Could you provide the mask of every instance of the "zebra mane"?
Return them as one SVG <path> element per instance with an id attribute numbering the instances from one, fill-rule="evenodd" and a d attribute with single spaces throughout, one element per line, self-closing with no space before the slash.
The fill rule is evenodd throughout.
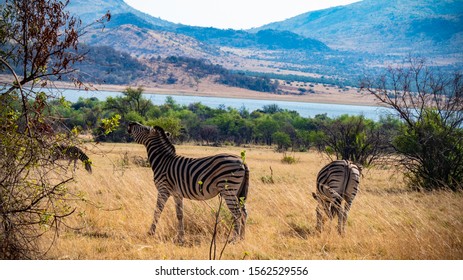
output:
<path id="1" fill-rule="evenodd" d="M 153 129 L 157 131 L 160 135 L 162 140 L 168 147 L 173 154 L 177 153 L 175 147 L 169 139 L 166 133 L 162 127 L 158 126 L 154 126 Z"/>

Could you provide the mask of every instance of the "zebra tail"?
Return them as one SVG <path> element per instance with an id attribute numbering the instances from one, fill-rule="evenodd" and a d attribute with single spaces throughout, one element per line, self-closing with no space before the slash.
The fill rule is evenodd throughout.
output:
<path id="1" fill-rule="evenodd" d="M 248 164 L 243 164 L 245 169 L 245 173 L 244 180 L 243 180 L 238 193 L 238 198 L 244 202 L 246 202 L 245 201 L 247 197 L 249 185 L 249 169 L 247 165 Z"/>

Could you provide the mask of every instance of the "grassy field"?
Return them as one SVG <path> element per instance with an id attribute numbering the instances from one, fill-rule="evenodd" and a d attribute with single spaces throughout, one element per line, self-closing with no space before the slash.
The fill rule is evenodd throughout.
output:
<path id="1" fill-rule="evenodd" d="M 308 259 L 463 259 L 463 193 L 438 192 L 428 193 L 411 192 L 403 185 L 401 176 L 392 170 L 375 168 L 365 170 L 361 180 L 360 189 L 350 213 L 345 237 L 338 237 L 335 221 L 328 225 L 322 234 L 316 234 L 315 201 L 310 194 L 315 188 L 316 175 L 322 166 L 328 163 L 328 159 L 315 152 L 290 154 L 298 160 L 295 164 L 286 164 L 281 162 L 283 155 L 263 147 L 240 148 L 236 147 L 207 147 L 182 145 L 177 147 L 177 154 L 195 157 L 227 152 L 239 155 L 242 150 L 246 150 L 246 159 L 251 171 L 249 196 L 247 202 L 249 214 L 245 241 L 225 246 L 222 259 Z M 219 199 L 203 202 L 185 200 L 185 243 L 182 247 L 174 242 L 177 223 L 173 199 L 169 200 L 163 213 L 155 236 L 148 236 L 147 232 L 151 223 L 157 193 L 153 181 L 152 169 L 135 164 L 135 159 L 147 156 L 144 146 L 136 144 L 100 144 L 90 147 L 88 152 L 93 162 L 93 174 L 87 174 L 82 166 L 76 172 L 76 180 L 69 189 L 83 192 L 88 202 L 77 202 L 77 211 L 68 222 L 69 228 L 65 228 L 48 254 L 48 259 L 208 259 L 215 220 L 215 212 L 219 206 Z M 228 208 L 221 211 L 216 253 L 218 257 L 227 237 Z M 273 171 L 273 184 L 269 181 L 271 167 Z"/>

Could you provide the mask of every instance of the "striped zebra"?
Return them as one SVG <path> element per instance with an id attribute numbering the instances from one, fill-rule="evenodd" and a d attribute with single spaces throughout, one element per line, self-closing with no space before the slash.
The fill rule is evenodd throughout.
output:
<path id="1" fill-rule="evenodd" d="M 88 156 L 79 148 L 75 146 L 69 145 L 61 144 L 54 147 L 53 156 L 53 160 L 62 159 L 69 160 L 69 166 L 73 160 L 74 164 L 74 171 L 76 170 L 77 160 L 78 160 L 82 161 L 85 166 L 85 169 L 90 173 L 92 173 L 92 166 L 91 168 L 92 163 Z"/>
<path id="2" fill-rule="evenodd" d="M 249 184 L 249 168 L 238 156 L 226 154 L 220 154 L 202 158 L 190 158 L 177 155 L 175 148 L 168 138 L 164 130 L 160 126 L 150 127 L 133 122 L 128 125 L 128 131 L 137 143 L 142 144 L 146 147 L 149 162 L 154 174 L 154 182 L 158 192 L 156 207 L 153 222 L 149 231 L 150 236 L 155 234 L 156 226 L 165 205 L 170 196 L 174 198 L 178 223 L 178 232 L 177 241 L 182 243 L 184 235 L 183 212 L 183 198 L 194 200 L 207 200 L 219 195 L 223 197 L 234 218 L 234 234 L 231 241 L 235 241 L 238 237 L 244 239 L 247 212 L 245 205 Z"/>
<path id="3" fill-rule="evenodd" d="M 317 192 L 312 194 L 314 198 L 318 203 L 316 210 L 317 224 L 316 230 L 320 232 L 322 231 L 325 217 L 324 218 L 323 211 L 331 221 L 337 214 L 338 218 L 338 232 L 341 236 L 345 234 L 345 226 L 350 208 L 358 190 L 361 168 L 351 162 L 344 160 L 336 160 L 323 167 L 318 174 L 317 179 Z M 341 207 L 344 201 L 344 209 Z"/>

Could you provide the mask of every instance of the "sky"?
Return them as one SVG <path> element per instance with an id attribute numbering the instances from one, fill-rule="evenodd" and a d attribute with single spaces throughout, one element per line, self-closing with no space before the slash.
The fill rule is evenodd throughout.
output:
<path id="1" fill-rule="evenodd" d="M 346 5 L 360 0 L 123 0 L 129 5 L 143 12 L 170 22 L 196 26 L 209 27 L 214 27 L 224 29 L 230 28 L 235 29 L 247 29 L 261 26 L 268 23 L 284 20 L 309 11 L 318 10 L 336 6 Z"/>

